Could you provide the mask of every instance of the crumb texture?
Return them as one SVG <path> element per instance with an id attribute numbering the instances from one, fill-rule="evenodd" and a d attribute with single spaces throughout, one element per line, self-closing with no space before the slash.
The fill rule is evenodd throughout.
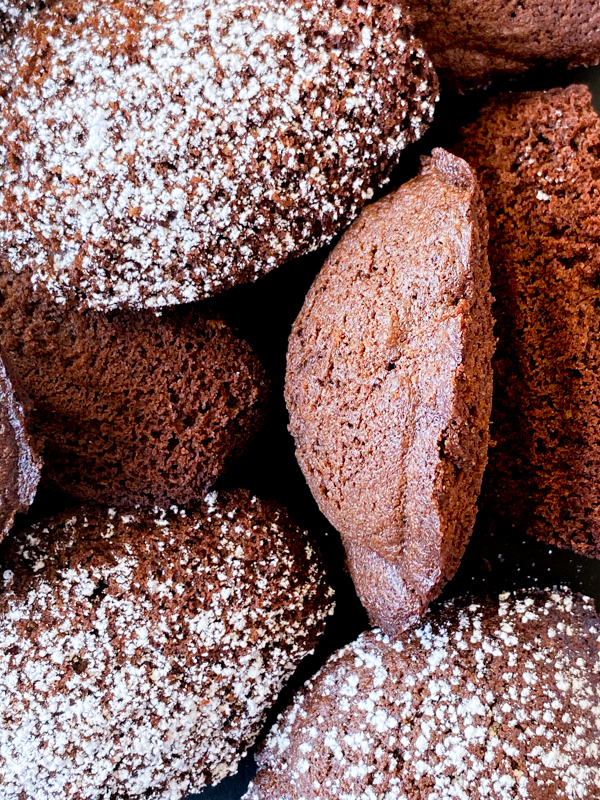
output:
<path id="1" fill-rule="evenodd" d="M 497 601 L 454 601 L 394 643 L 377 631 L 368 632 L 334 655 L 279 718 L 259 752 L 259 771 L 244 800 L 468 800 L 598 800 L 600 793 L 600 622 L 591 599 L 561 591 L 533 590 L 501 595 Z"/>
<path id="2" fill-rule="evenodd" d="M 8 367 L 4 356 L 0 354 L 0 542 L 12 527 L 16 512 L 26 512 L 35 496 L 42 468 L 41 441 L 31 433 L 31 409 L 30 404 L 21 384 L 13 373 L 12 366 Z"/>
<path id="3" fill-rule="evenodd" d="M 312 651 L 333 605 L 331 589 L 326 585 L 320 561 L 303 532 L 296 528 L 282 509 L 239 491 L 220 496 L 211 493 L 196 511 L 120 511 L 99 507 L 82 508 L 32 528 L 5 543 L 0 555 L 3 588 L 0 597 L 0 790 L 3 800 L 116 800 L 141 797 L 156 800 L 177 800 L 236 771 L 239 760 L 258 735 L 267 710 L 301 659 Z"/>
<path id="4" fill-rule="evenodd" d="M 462 90 L 485 85 L 495 78 L 508 75 L 517 75 L 531 68 L 558 64 L 571 67 L 596 65 L 600 59 L 600 5 L 591 0 L 408 0 L 411 16 L 443 83 L 454 89 Z"/>
<path id="5" fill-rule="evenodd" d="M 168 3 L 140 1 L 64 0 L 39 13 L 14 39 L 8 64 L 0 64 L 11 76 L 0 119 L 0 244 L 14 271 L 23 272 L 60 302 L 72 296 L 80 306 L 101 308 L 166 306 L 209 296 L 239 281 L 251 280 L 289 259 L 323 245 L 348 224 L 387 177 L 405 145 L 419 137 L 432 118 L 437 92 L 436 75 L 398 0 L 336 4 L 331 0 L 174 0 Z"/>
<path id="6" fill-rule="evenodd" d="M 487 452 L 491 393 L 493 340 L 485 207 L 473 173 L 465 162 L 438 148 L 423 164 L 419 176 L 365 210 L 335 248 L 311 288 L 288 341 L 286 400 L 299 463 L 320 509 L 342 535 L 354 583 L 372 622 L 391 635 L 415 620 L 456 571 L 472 530 Z"/>
<path id="7" fill-rule="evenodd" d="M 477 172 L 488 203 L 490 224 L 490 261 L 499 341 L 494 364 L 495 387 L 491 434 L 497 445 L 491 450 L 484 507 L 492 524 L 517 524 L 544 541 L 590 556 L 600 557 L 600 373 L 600 333 L 597 322 L 600 305 L 600 171 L 600 121 L 592 106 L 588 89 L 579 85 L 542 93 L 506 94 L 486 105 L 477 120 L 464 130 L 457 150 Z"/>
<path id="8" fill-rule="evenodd" d="M 44 481 L 79 499 L 123 505 L 186 503 L 201 497 L 225 469 L 230 460 L 241 452 L 266 415 L 268 386 L 262 365 L 247 343 L 240 339 L 223 321 L 192 308 L 167 311 L 158 317 L 154 311 L 127 312 L 107 316 L 100 312 L 75 310 L 34 294 L 26 277 L 0 272 L 0 344 L 10 356 L 15 369 L 34 404 L 31 420 L 34 432 L 46 436 Z"/>

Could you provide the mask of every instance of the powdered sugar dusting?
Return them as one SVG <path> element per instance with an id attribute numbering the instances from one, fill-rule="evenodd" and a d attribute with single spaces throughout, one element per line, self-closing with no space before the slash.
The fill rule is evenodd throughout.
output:
<path id="1" fill-rule="evenodd" d="M 59 302 L 75 293 L 80 304 L 107 309 L 125 305 L 158 307 L 207 297 L 239 280 L 250 280 L 290 258 L 326 243 L 347 223 L 386 178 L 404 145 L 418 137 L 431 119 L 438 90 L 431 64 L 411 31 L 397 2 L 374 4 L 352 1 L 339 7 L 325 0 L 224 0 L 178 0 L 160 5 L 130 0 L 118 4 L 82 0 L 41 13 L 15 40 L 12 53 L 19 66 L 3 111 L 0 157 L 4 163 L 0 187 L 0 241 L 14 270 L 30 272 L 34 285 L 45 285 Z"/>
<path id="2" fill-rule="evenodd" d="M 42 4 L 42 0 L 0 0 L 0 53 L 10 45 L 10 41 L 16 29 L 26 21 L 37 9 Z"/>
<path id="3" fill-rule="evenodd" d="M 174 800 L 232 773 L 260 729 L 264 714 L 297 664 L 312 648 L 332 607 L 331 590 L 326 587 L 319 562 L 304 556 L 305 538 L 280 511 L 240 492 L 210 500 L 199 513 L 175 508 L 153 512 L 80 509 L 45 527 L 42 523 L 20 537 L 2 568 L 4 591 L 0 596 L 0 786 L 3 800 L 54 800 L 143 796 Z"/>
<path id="4" fill-rule="evenodd" d="M 448 605 L 438 620 L 430 613 L 430 620 L 394 643 L 377 631 L 367 633 L 333 656 L 316 677 L 308 683 L 273 728 L 259 756 L 261 768 L 245 800 L 340 798 L 344 800 L 399 800 L 406 798 L 437 800 L 481 798 L 536 800 L 549 797 L 574 800 L 600 797 L 600 622 L 591 600 L 563 590 L 503 593 L 495 607 L 467 601 Z"/>

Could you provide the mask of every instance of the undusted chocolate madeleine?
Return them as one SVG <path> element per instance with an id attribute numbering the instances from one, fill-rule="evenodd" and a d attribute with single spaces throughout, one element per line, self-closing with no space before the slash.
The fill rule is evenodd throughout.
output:
<path id="1" fill-rule="evenodd" d="M 299 463 L 321 511 L 341 533 L 355 585 L 373 623 L 394 634 L 416 619 L 454 574 L 472 531 L 487 451 L 491 392 L 491 358 L 493 343 L 485 208 L 474 175 L 465 162 L 438 148 L 424 163 L 419 176 L 365 210 L 335 248 L 310 290 L 289 338 L 286 384 L 286 399 Z"/>
<path id="2" fill-rule="evenodd" d="M 40 443 L 31 433 L 30 405 L 26 396 L 11 370 L 7 366 L 6 359 L 0 355 L 0 542 L 12 527 L 16 512 L 25 512 L 33 501 L 40 478 L 42 463 L 40 455 Z"/>
<path id="3" fill-rule="evenodd" d="M 341 798 L 373 798 L 423 800 L 490 800 L 597 800 L 600 796 L 600 620 L 591 599 L 562 590 L 534 590 L 501 594 L 498 600 L 459 600 L 427 616 L 422 625 L 393 643 L 379 632 L 367 632 L 332 657 L 313 680 L 309 681 L 278 720 L 258 754 L 259 770 L 244 800 L 337 800 Z"/>
<path id="4" fill-rule="evenodd" d="M 600 557 L 600 330 L 598 322 L 600 303 L 600 121 L 592 106 L 588 89 L 579 85 L 542 93 L 506 94 L 485 105 L 478 119 L 463 131 L 458 151 L 476 170 L 489 207 L 492 288 L 496 301 L 498 345 L 494 362 L 495 384 L 491 434 L 496 444 L 491 450 L 483 507 L 492 525 L 516 524 L 544 541 L 590 556 Z"/>
<path id="5" fill-rule="evenodd" d="M 136 510 L 125 513 L 97 506 L 77 509 L 21 532 L 0 549 L 0 791 L 3 800 L 66 800 L 134 798 L 177 800 L 236 771 L 238 762 L 259 733 L 266 712 L 301 659 L 313 650 L 334 604 L 320 561 L 308 540 L 281 508 L 238 491 L 221 496 L 211 495 L 195 510 Z"/>
<path id="6" fill-rule="evenodd" d="M 411 16 L 443 83 L 454 89 L 462 90 L 485 85 L 495 78 L 520 74 L 533 67 L 544 67 L 554 64 L 571 67 L 595 65 L 600 61 L 600 4 L 589 0 L 478 0 L 408 0 Z"/>
<path id="7" fill-rule="evenodd" d="M 11 357 L 14 368 L 33 401 L 32 429 L 46 438 L 44 479 L 77 499 L 123 505 L 185 503 L 202 496 L 224 470 L 230 459 L 239 454 L 265 417 L 268 387 L 263 369 L 253 351 L 221 320 L 191 309 L 157 315 L 151 311 L 121 313 L 112 317 L 96 311 L 78 312 L 33 294 L 27 276 L 0 272 L 0 344 Z"/>
<path id="8" fill-rule="evenodd" d="M 136 0 L 59 0 L 16 35 L 12 48 L 17 65 L 0 119 L 0 244 L 15 271 L 25 271 L 60 302 L 69 295 L 80 308 L 157 307 L 199 300 L 241 281 L 253 280 L 283 262 L 325 244 L 355 218 L 361 207 L 387 178 L 405 146 L 419 137 L 431 120 L 438 93 L 436 73 L 412 29 L 401 0 L 379 0 L 367 6 L 323 0 L 170 0 L 154 9 Z"/>

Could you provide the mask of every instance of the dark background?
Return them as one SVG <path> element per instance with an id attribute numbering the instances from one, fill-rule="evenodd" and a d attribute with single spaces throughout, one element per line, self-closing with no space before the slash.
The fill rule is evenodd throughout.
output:
<path id="1" fill-rule="evenodd" d="M 285 505 L 297 523 L 308 530 L 318 542 L 327 562 L 331 582 L 337 593 L 337 607 L 314 656 L 304 661 L 268 716 L 265 732 L 299 685 L 319 668 L 330 653 L 352 640 L 368 626 L 366 615 L 343 568 L 343 552 L 337 533 L 320 513 L 306 485 L 294 456 L 293 440 L 287 431 L 287 414 L 283 398 L 286 345 L 292 324 L 302 305 L 306 293 L 330 249 L 317 252 L 279 268 L 254 284 L 236 287 L 211 302 L 247 339 L 261 358 L 272 382 L 272 398 L 269 420 L 246 452 L 217 484 L 216 488 L 245 487 L 263 499 L 273 499 Z M 546 586 L 564 584 L 594 597 L 600 610 L 600 563 L 540 544 L 514 528 L 498 532 L 493 536 L 481 526 L 475 532 L 457 575 L 444 592 L 441 599 L 468 593 L 481 594 L 534 585 Z M 420 154 L 429 154 L 435 146 L 451 147 L 460 127 L 475 117 L 482 104 L 496 91 L 542 89 L 584 82 L 592 89 L 596 109 L 600 112 L 600 67 L 591 69 L 541 71 L 514 82 L 494 85 L 493 90 L 472 92 L 464 96 L 443 93 L 433 124 L 422 140 L 405 151 L 390 183 L 380 195 L 417 174 Z M 252 752 L 242 762 L 237 774 L 198 794 L 190 796 L 189 800 L 240 800 L 255 770 Z M 42 489 L 29 513 L 20 524 L 44 517 L 65 504 L 65 499 Z"/>
<path id="2" fill-rule="evenodd" d="M 217 299 L 217 305 L 252 345 L 260 356 L 272 380 L 272 407 L 269 421 L 249 449 L 217 486 L 244 486 L 264 498 L 272 498 L 286 505 L 296 522 L 307 529 L 319 542 L 327 560 L 331 581 L 337 592 L 337 609 L 314 656 L 305 660 L 269 715 L 265 732 L 298 686 L 320 666 L 331 652 L 353 639 L 368 626 L 366 616 L 343 569 L 343 554 L 337 533 L 318 510 L 295 460 L 292 439 L 287 430 L 287 414 L 283 398 L 286 343 L 292 324 L 303 303 L 304 297 L 329 251 L 322 250 L 277 269 L 254 284 L 234 288 Z M 600 610 L 600 562 L 543 545 L 514 528 L 493 535 L 479 527 L 475 532 L 457 575 L 447 587 L 441 599 L 468 593 L 485 593 L 535 585 L 546 586 L 563 584 L 594 597 Z M 495 84 L 492 90 L 472 92 L 464 96 L 442 93 L 433 125 L 421 141 L 407 149 L 385 192 L 416 174 L 421 154 L 429 154 L 434 146 L 452 146 L 460 127 L 475 117 L 479 109 L 494 92 L 505 90 L 536 90 L 585 82 L 593 92 L 596 110 L 600 112 L 600 67 L 590 69 L 539 71 L 517 81 Z M 189 798 L 195 800 L 239 800 L 256 770 L 251 752 L 243 761 L 237 774 L 219 784 Z"/>

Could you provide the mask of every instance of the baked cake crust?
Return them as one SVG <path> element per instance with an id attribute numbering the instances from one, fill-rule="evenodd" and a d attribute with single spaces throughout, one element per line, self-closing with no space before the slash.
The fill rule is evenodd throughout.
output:
<path id="1" fill-rule="evenodd" d="M 0 55 L 10 45 L 15 33 L 30 17 L 35 12 L 44 5 L 50 5 L 53 0 L 14 0 L 0 0 Z"/>
<path id="2" fill-rule="evenodd" d="M 81 308 L 156 307 L 184 303 L 209 296 L 238 282 L 252 280 L 276 266 L 324 244 L 347 225 L 388 176 L 405 145 L 419 137 L 432 118 L 438 89 L 435 73 L 412 29 L 400 0 L 337 4 L 331 0 L 170 0 L 154 16 L 147 4 L 132 0 L 109 4 L 101 0 L 60 0 L 16 34 L 11 53 L 16 70 L 0 111 L 0 247 L 8 253 L 12 270 L 27 273 L 34 285 L 44 287 L 59 303 L 72 296 Z"/>
<path id="3" fill-rule="evenodd" d="M 600 62 L 600 7 L 597 2 L 586 0 L 474 0 L 409 0 L 411 16 L 443 83 L 453 89 L 461 90 L 487 85 L 495 78 L 520 74 L 534 67 L 542 68 L 554 64 L 571 67 L 592 66 Z"/>
<path id="4" fill-rule="evenodd" d="M 492 417 L 492 448 L 482 507 L 491 526 L 518 525 L 545 542 L 600 558 L 600 371 L 600 333 L 598 323 L 600 300 L 600 174 L 597 167 L 600 150 L 600 119 L 593 109 L 588 89 L 582 85 L 545 92 L 505 94 L 485 105 L 478 119 L 462 131 L 456 151 L 475 168 L 488 204 L 490 225 L 489 249 L 498 339 L 494 365 L 495 390 Z"/>
<path id="5" fill-rule="evenodd" d="M 424 164 L 419 176 L 368 208 L 338 243 L 311 288 L 289 338 L 285 394 L 298 461 L 319 508 L 342 535 L 352 577 L 371 621 L 393 635 L 414 621 L 457 569 L 473 527 L 487 451 L 491 396 L 493 339 L 485 209 L 474 175 L 465 162 L 439 149 Z"/>
<path id="6" fill-rule="evenodd" d="M 301 659 L 312 651 L 333 608 L 332 591 L 325 582 L 323 568 L 307 536 L 292 523 L 283 509 L 239 490 L 218 496 L 213 492 L 196 510 L 132 510 L 125 513 L 99 506 L 77 509 L 31 528 L 6 541 L 0 553 L 0 792 L 3 800 L 118 800 L 125 798 L 177 800 L 236 771 L 239 761 L 261 730 L 266 712 Z"/>
<path id="7" fill-rule="evenodd" d="M 32 293 L 27 277 L 0 270 L 0 341 L 35 406 L 31 417 L 32 431 L 46 437 L 44 481 L 81 500 L 121 505 L 187 503 L 202 496 L 246 445 L 265 419 L 268 401 L 268 384 L 263 367 L 251 349 L 223 320 L 194 308 L 166 311 L 159 317 L 154 311 L 126 312 L 110 315 L 92 311 L 79 312 Z"/>
<path id="8" fill-rule="evenodd" d="M 508 800 L 596 800 L 600 795 L 600 622 L 591 599 L 563 590 L 532 590 L 501 594 L 497 600 L 461 599 L 427 615 L 422 624 L 394 643 L 378 631 L 368 632 L 332 656 L 315 677 L 308 681 L 276 723 L 258 753 L 259 771 L 243 800 L 310 800 L 380 798 L 423 800 L 449 800 L 453 798 Z"/>
<path id="9" fill-rule="evenodd" d="M 0 354 L 0 542 L 11 529 L 16 513 L 26 511 L 34 499 L 39 481 L 42 466 L 41 449 L 41 439 L 31 433 L 31 404 L 5 355 Z"/>

